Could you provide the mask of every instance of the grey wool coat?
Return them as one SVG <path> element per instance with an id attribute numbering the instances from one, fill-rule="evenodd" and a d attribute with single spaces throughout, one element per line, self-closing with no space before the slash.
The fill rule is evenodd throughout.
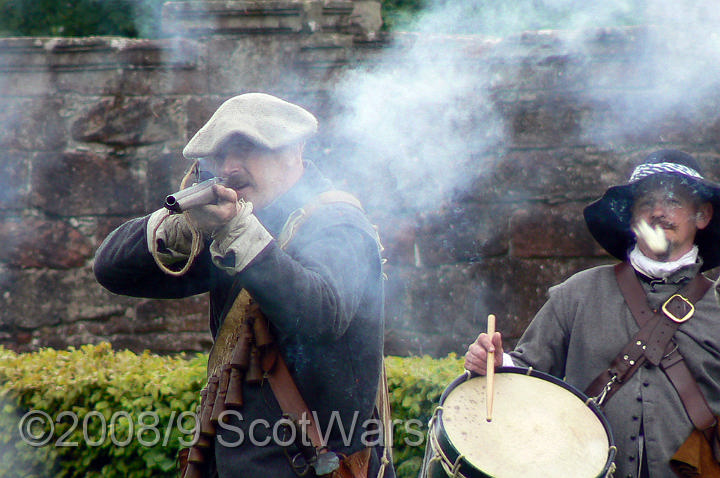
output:
<path id="1" fill-rule="evenodd" d="M 511 355 L 516 366 L 529 366 L 562 379 L 583 391 L 611 362 L 639 329 L 624 300 L 616 280 L 612 266 L 600 266 L 576 274 L 563 283 L 550 289 L 549 299 L 534 318 Z M 637 477 L 641 431 L 644 435 L 644 451 L 650 478 L 677 478 L 668 465 L 669 459 L 692 431 L 693 427 L 673 386 L 662 370 L 649 364 L 640 368 L 605 405 L 604 411 L 610 425 L 618 451 L 615 477 Z M 720 308 L 711 289 L 695 306 L 697 311 L 690 320 L 680 325 L 675 335 L 676 342 L 714 413 L 720 415 Z M 640 275 L 651 309 L 658 307 L 699 271 L 700 263 L 678 270 L 664 283 L 652 283 Z"/>

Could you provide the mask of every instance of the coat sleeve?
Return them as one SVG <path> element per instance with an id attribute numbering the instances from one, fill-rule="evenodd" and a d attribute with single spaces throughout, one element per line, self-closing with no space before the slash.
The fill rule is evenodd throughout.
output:
<path id="1" fill-rule="evenodd" d="M 565 375 L 565 370 L 570 330 L 568 309 L 562 285 L 550 289 L 549 298 L 533 319 L 519 341 L 515 349 L 510 354 L 515 364 L 526 367 L 532 367 L 538 370 L 562 379 Z"/>
<path id="2" fill-rule="evenodd" d="M 208 291 L 210 280 L 208 266 L 209 257 L 205 251 L 198 257 L 193 265 L 183 277 L 175 277 L 164 273 L 156 264 L 148 249 L 146 236 L 148 216 L 128 221 L 117 228 L 105 239 L 96 252 L 93 268 L 95 276 L 99 283 L 113 293 L 138 297 L 157 298 L 180 298 L 202 293 Z"/>
<path id="3" fill-rule="evenodd" d="M 283 334 L 291 335 L 299 334 L 308 340 L 332 340 L 342 336 L 367 294 L 379 289 L 367 286 L 382 280 L 378 244 L 365 228 L 346 223 L 319 227 L 305 224 L 286 252 L 274 241 L 240 273 L 242 283 L 255 299 L 271 322 Z M 307 229 L 313 230 L 310 234 L 300 234 Z"/>

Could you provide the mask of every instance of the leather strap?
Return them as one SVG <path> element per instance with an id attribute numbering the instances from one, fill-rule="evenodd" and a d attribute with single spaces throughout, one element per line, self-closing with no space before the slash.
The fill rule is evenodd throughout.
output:
<path id="1" fill-rule="evenodd" d="M 356 452 L 342 460 L 339 468 L 330 474 L 330 478 L 367 478 L 369 465 L 371 454 L 371 448 L 367 447 Z M 378 473 L 378 477 L 381 478 L 385 475 Z"/>
<path id="2" fill-rule="evenodd" d="M 293 237 L 296 231 L 305 221 L 309 217 L 321 206 L 334 203 L 344 203 L 349 204 L 364 212 L 361 202 L 350 193 L 340 190 L 328 190 L 318 195 L 311 201 L 302 207 L 295 210 L 290 214 L 278 236 L 277 241 L 281 248 L 285 249 L 287 245 Z"/>
<path id="3" fill-rule="evenodd" d="M 263 367 L 266 378 L 283 413 L 292 417 L 297 420 L 301 420 L 308 425 L 306 431 L 313 446 L 318 450 L 326 449 L 326 444 L 322 440 L 319 427 L 296 385 L 282 356 L 274 343 L 267 349 L 263 351 Z"/>
<path id="4" fill-rule="evenodd" d="M 615 266 L 615 274 L 623 296 L 640 329 L 613 361 L 608 369 L 602 372 L 590 385 L 585 392 L 588 396 L 595 397 L 605 393 L 601 400 L 607 401 L 634 373 L 645 361 L 661 367 L 675 387 L 690 418 L 696 428 L 704 430 L 714 425 L 715 419 L 703 395 L 672 338 L 681 323 L 679 319 L 689 320 L 694 303 L 701 299 L 711 286 L 711 281 L 701 274 L 696 275 L 691 282 L 684 287 L 680 294 L 675 294 L 664 304 L 662 312 L 652 311 L 647 303 L 646 295 L 632 267 L 628 263 L 624 262 Z"/>
<path id="5" fill-rule="evenodd" d="M 327 445 L 322 438 L 319 426 L 296 385 L 282 356 L 274 342 L 263 350 L 263 368 L 265 372 L 265 376 L 284 414 L 307 425 L 305 429 L 306 433 L 317 453 L 320 454 L 328 452 Z M 366 478 L 370 459 L 370 448 L 365 448 L 341 460 L 339 469 L 331 473 L 330 478 Z M 262 327 L 267 327 L 267 322 L 263 322 Z"/>
<path id="6" fill-rule="evenodd" d="M 704 432 L 713 430 L 716 420 L 704 396 L 680 352 L 677 350 L 665 358 L 660 365 L 672 383 L 678 393 L 686 411 L 691 421 L 696 428 Z M 711 434 L 709 440 L 712 444 Z"/>

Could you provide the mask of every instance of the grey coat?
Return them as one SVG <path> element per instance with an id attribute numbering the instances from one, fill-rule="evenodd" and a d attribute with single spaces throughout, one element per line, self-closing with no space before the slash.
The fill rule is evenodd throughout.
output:
<path id="1" fill-rule="evenodd" d="M 612 266 L 602 266 L 580 272 L 561 284 L 550 289 L 549 299 L 533 320 L 511 355 L 517 365 L 530 366 L 560 378 L 583 391 L 601 371 L 606 368 L 637 331 L 638 327 L 623 299 Z M 644 434 L 645 451 L 650 478 L 676 478 L 667 461 L 691 432 L 693 427 L 673 386 L 661 369 L 649 365 L 640 368 L 607 403 L 604 410 L 610 424 L 618 450 L 615 477 L 637 477 L 641 430 Z M 695 305 L 696 311 L 692 319 L 681 325 L 674 336 L 679 348 L 715 414 L 720 413 L 720 308 L 711 290 Z M 677 272 L 665 283 L 650 284 L 647 280 L 641 280 L 652 309 L 656 308 L 696 274 L 701 265 L 695 264 Z"/>

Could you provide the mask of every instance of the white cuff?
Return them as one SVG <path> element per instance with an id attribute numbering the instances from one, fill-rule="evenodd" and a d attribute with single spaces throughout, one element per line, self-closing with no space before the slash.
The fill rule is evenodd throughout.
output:
<path id="1" fill-rule="evenodd" d="M 511 356 L 507 353 L 503 353 L 503 361 L 502 366 L 505 367 L 514 367 L 515 365 Z"/>
<path id="2" fill-rule="evenodd" d="M 210 246 L 210 250 L 213 262 L 218 267 L 231 274 L 239 273 L 273 240 L 272 236 L 252 213 L 252 207 L 250 203 L 244 203 L 241 211 L 226 225 L 213 235 L 213 241 Z"/>
<path id="3" fill-rule="evenodd" d="M 148 220 L 146 234 L 148 249 L 151 253 L 156 253 L 163 263 L 167 265 L 183 261 L 188 259 L 192 246 L 192 231 L 183 214 L 171 214 L 167 209 L 163 208 L 151 214 Z M 162 248 L 162 251 L 157 250 Z"/>

